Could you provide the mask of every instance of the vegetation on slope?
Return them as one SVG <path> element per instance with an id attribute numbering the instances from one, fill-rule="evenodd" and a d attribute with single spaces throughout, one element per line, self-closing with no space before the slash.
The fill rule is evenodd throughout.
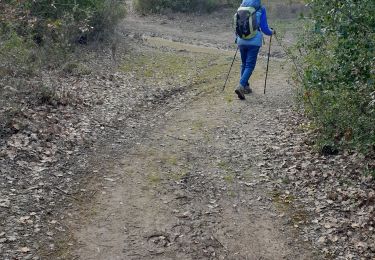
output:
<path id="1" fill-rule="evenodd" d="M 368 154 L 373 153 L 375 148 L 375 92 L 374 75 L 375 61 L 374 57 L 375 37 L 374 31 L 375 25 L 375 6 L 373 1 L 369 0 L 357 1 L 351 0 L 345 1 L 311 0 L 309 4 L 312 11 L 312 22 L 301 39 L 298 46 L 301 56 L 301 64 L 305 64 L 302 82 L 305 104 L 308 112 L 320 133 L 320 144 L 321 148 L 333 147 L 332 151 L 339 147 L 356 148 Z"/>

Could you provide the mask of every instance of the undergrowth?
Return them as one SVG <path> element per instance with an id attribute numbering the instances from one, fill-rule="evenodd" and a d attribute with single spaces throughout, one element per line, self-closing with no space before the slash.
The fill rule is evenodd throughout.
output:
<path id="1" fill-rule="evenodd" d="M 183 12 L 208 12 L 212 11 L 220 6 L 227 5 L 235 5 L 237 1 L 231 0 L 134 0 L 134 5 L 136 10 L 142 13 L 155 12 L 161 12 L 167 10 Z"/>
<path id="2" fill-rule="evenodd" d="M 20 1 L 6 0 L 0 2 L 0 135 L 4 136 L 18 130 L 13 127 L 15 111 L 20 111 L 24 108 L 33 105 L 67 104 L 68 95 L 59 93 L 59 83 L 51 82 L 52 78 L 43 76 L 46 72 L 60 70 L 64 73 L 74 75 L 91 73 L 88 69 L 75 61 L 70 60 L 78 45 L 89 44 L 93 42 L 109 42 L 112 38 L 116 25 L 125 15 L 125 2 L 121 0 L 82 0 L 78 1 L 70 0 L 59 0 L 55 1 L 45 0 L 34 1 L 30 0 Z"/>
<path id="3" fill-rule="evenodd" d="M 329 147 L 331 152 L 340 149 L 356 149 L 367 155 L 374 154 L 375 150 L 375 96 L 374 71 L 375 65 L 374 61 L 375 39 L 373 28 L 375 28 L 375 19 L 373 15 L 375 11 L 375 6 L 371 0 L 342 2 L 323 0 L 317 1 L 309 1 L 312 12 L 310 23 L 297 46 L 299 50 L 299 63 L 303 65 L 303 76 L 301 80 L 302 90 L 302 99 L 305 105 L 306 111 L 313 121 L 319 134 L 317 142 L 322 149 Z"/>
<path id="4" fill-rule="evenodd" d="M 172 12 L 194 12 L 205 13 L 214 11 L 224 7 L 236 8 L 240 5 L 242 1 L 236 0 L 133 0 L 134 7 L 139 12 L 145 14 L 149 13 Z M 305 13 L 307 9 L 303 1 L 297 0 L 290 0 L 286 2 L 279 0 L 271 0 L 267 1 L 262 1 L 262 4 L 266 6 L 268 11 L 272 16 L 273 18 L 280 19 L 288 19 L 298 17 L 301 13 Z M 228 17 L 230 20 L 232 17 Z"/>

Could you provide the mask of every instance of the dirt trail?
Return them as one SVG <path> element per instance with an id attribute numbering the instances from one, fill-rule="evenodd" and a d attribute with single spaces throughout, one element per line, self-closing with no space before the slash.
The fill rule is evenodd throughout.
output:
<path id="1" fill-rule="evenodd" d="M 272 64 L 268 95 L 263 95 L 263 81 L 265 60 L 260 59 L 252 82 L 254 93 L 243 102 L 236 99 L 233 92 L 233 86 L 237 79 L 233 76 L 225 93 L 219 92 L 222 78 L 200 83 L 187 90 L 187 102 L 175 102 L 171 108 L 144 115 L 143 122 L 149 121 L 144 137 L 135 144 L 121 148 L 122 158 L 97 157 L 96 163 L 106 169 L 103 187 L 82 218 L 71 225 L 77 229 L 75 236 L 79 245 L 73 253 L 76 259 L 264 259 L 315 259 L 313 249 L 299 239 L 291 225 L 284 222 L 277 204 L 272 201 L 277 183 L 273 183 L 273 174 L 266 174 L 260 169 L 268 164 L 267 151 L 272 146 L 271 137 L 283 131 L 283 125 L 278 122 L 279 117 L 287 116 L 291 109 L 292 92 L 286 81 L 289 71 L 282 71 L 283 62 L 274 60 Z M 174 42 L 167 47 L 179 52 L 187 52 L 194 57 L 213 52 L 227 60 L 231 58 L 232 52 L 217 49 L 196 47 Z M 147 24 L 137 30 L 144 33 L 151 25 Z M 160 44 L 163 40 L 148 41 L 148 45 Z M 238 73 L 238 63 L 233 74 Z"/>

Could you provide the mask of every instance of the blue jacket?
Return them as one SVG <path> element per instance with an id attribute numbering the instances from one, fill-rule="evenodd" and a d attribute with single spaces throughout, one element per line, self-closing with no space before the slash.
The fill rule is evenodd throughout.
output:
<path id="1" fill-rule="evenodd" d="M 262 46 L 263 34 L 261 33 L 267 34 L 265 35 L 271 36 L 273 32 L 272 31 L 268 26 L 266 10 L 264 6 L 261 6 L 260 0 L 243 0 L 242 4 L 241 5 L 242 7 L 246 7 L 255 6 L 253 7 L 258 8 L 260 7 L 259 11 L 256 13 L 258 21 L 260 24 L 260 31 L 257 32 L 256 36 L 248 40 L 244 39 L 241 39 L 238 35 L 237 38 L 237 44 L 240 45 L 257 46 L 261 47 Z"/>

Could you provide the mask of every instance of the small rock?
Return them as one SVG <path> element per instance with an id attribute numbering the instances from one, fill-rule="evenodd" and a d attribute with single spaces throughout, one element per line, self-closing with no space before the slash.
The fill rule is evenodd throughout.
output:
<path id="1" fill-rule="evenodd" d="M 192 216 L 192 214 L 188 211 L 185 212 L 177 216 L 179 218 L 191 218 Z"/>
<path id="2" fill-rule="evenodd" d="M 358 244 L 357 242 L 355 246 L 358 248 L 361 248 L 365 250 L 368 248 L 368 244 L 364 242 L 358 242 Z"/>
<path id="3" fill-rule="evenodd" d="M 30 248 L 26 247 L 21 247 L 19 250 L 20 252 L 25 253 L 30 252 Z"/>
<path id="4" fill-rule="evenodd" d="M 0 199 L 0 207 L 7 208 L 11 207 L 10 206 L 10 201 L 9 199 L 1 198 Z"/>
<path id="5" fill-rule="evenodd" d="M 17 240 L 18 239 L 14 236 L 11 236 L 7 237 L 7 240 L 11 242 L 13 242 Z"/>

